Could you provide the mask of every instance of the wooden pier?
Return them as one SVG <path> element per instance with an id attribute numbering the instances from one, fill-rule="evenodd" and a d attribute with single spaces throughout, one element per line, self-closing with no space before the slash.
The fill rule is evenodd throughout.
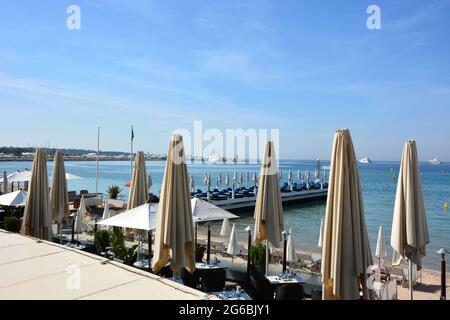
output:
<path id="1" fill-rule="evenodd" d="M 296 192 L 282 193 L 281 194 L 283 204 L 300 203 L 310 201 L 325 200 L 327 196 L 328 189 L 315 189 L 313 190 Z M 245 197 L 240 199 L 218 200 L 210 200 L 211 203 L 228 211 L 241 211 L 250 210 L 254 209 L 256 201 L 256 197 Z"/>

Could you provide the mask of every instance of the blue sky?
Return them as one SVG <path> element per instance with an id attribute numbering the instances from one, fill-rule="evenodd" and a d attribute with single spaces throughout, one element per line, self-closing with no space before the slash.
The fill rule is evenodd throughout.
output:
<path id="1" fill-rule="evenodd" d="M 193 120 L 202 120 L 205 128 L 231 129 L 240 128 L 280 128 L 280 158 L 329 158 L 334 130 L 345 127 L 351 130 L 358 157 L 367 155 L 376 160 L 399 160 L 404 140 L 413 138 L 418 141 L 419 155 L 422 161 L 437 157 L 450 162 L 450 1 L 416 0 L 365 1 L 361 0 L 279 1 L 254 0 L 250 1 L 117 1 L 107 0 L 85 1 L 2 1 L 0 5 L 0 111 L 3 126 L 0 145 L 45 145 L 64 147 L 96 148 L 96 127 L 102 127 L 102 150 L 129 150 L 129 125 L 135 125 L 135 148 L 156 152 L 166 152 L 169 134 L 176 128 L 193 129 Z M 381 7 L 381 31 L 366 28 L 367 8 L 371 3 Z M 68 30 L 66 9 L 71 3 L 81 7 L 81 30 Z"/>

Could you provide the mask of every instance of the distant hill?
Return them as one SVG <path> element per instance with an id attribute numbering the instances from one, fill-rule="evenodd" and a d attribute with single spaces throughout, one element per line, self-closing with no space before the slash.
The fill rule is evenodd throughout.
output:
<path id="1" fill-rule="evenodd" d="M 91 153 L 96 153 L 96 150 L 74 149 L 64 149 L 46 148 L 45 150 L 47 155 L 53 156 L 58 149 L 65 156 L 80 156 L 85 155 Z M 7 154 L 11 154 L 15 156 L 20 156 L 24 153 L 34 153 L 37 148 L 31 147 L 0 147 L 0 153 Z M 126 155 L 129 153 L 124 152 L 112 151 L 100 151 L 99 156 L 115 156 Z"/>

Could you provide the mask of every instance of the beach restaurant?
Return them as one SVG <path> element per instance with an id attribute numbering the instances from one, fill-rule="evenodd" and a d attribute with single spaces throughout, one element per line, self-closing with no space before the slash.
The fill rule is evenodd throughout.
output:
<path id="1" fill-rule="evenodd" d="M 150 299 L 295 300 L 374 300 L 415 299 L 415 285 L 422 277 L 422 261 L 429 238 L 415 141 L 407 141 L 404 145 L 392 221 L 391 245 L 395 254 L 392 262 L 387 259 L 383 227 L 379 230 L 375 255 L 370 247 L 365 220 L 363 197 L 355 152 L 350 131 L 345 129 L 335 132 L 328 181 L 320 177 L 320 163 L 315 172 L 316 181 L 306 181 L 303 190 L 301 181 L 293 187 L 293 174 L 289 169 L 287 185 L 283 185 L 273 141 L 267 141 L 259 174 L 252 179 L 252 190 L 243 189 L 243 176 L 232 177 L 233 188 L 220 191 L 211 190 L 211 177 L 205 174 L 206 195 L 197 191 L 187 168 L 182 135 L 170 136 L 166 163 L 159 198 L 150 193 L 152 183 L 146 168 L 143 151 L 135 155 L 127 202 L 85 192 L 73 198 L 67 190 L 67 179 L 80 179 L 65 172 L 64 158 L 57 152 L 50 184 L 44 149 L 36 149 L 31 172 L 14 177 L 16 183 L 27 182 L 27 188 L 13 191 L 6 173 L 1 181 L 4 191 L 0 198 L 2 225 L 0 231 L 0 299 Z M 296 250 L 294 237 L 285 224 L 283 213 L 284 194 L 299 195 L 314 191 L 325 192 L 327 201 L 325 216 L 318 231 L 321 255 L 317 256 Z M 253 224 L 240 231 L 235 222 L 239 215 L 228 211 L 226 206 L 220 204 L 221 197 L 227 205 L 252 197 L 254 211 Z M 218 223 L 221 231 L 216 233 L 212 227 Z M 245 241 L 237 237 L 238 232 L 245 235 Z M 417 298 L 426 298 L 419 292 Z M 233 185 L 239 182 L 239 190 Z"/>

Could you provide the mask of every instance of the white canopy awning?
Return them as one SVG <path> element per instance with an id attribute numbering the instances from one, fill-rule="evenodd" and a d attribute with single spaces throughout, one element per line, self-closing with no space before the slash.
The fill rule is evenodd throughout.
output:
<path id="1" fill-rule="evenodd" d="M 9 183 L 18 182 L 26 182 L 31 180 L 31 171 L 23 171 L 19 172 L 15 172 L 9 175 L 8 175 L 7 179 Z M 69 180 L 81 179 L 81 177 L 68 173 L 66 173 L 66 179 Z M 3 178 L 2 178 L 0 182 L 3 181 Z"/>
<path id="2" fill-rule="evenodd" d="M 144 230 L 148 231 L 156 229 L 157 219 L 157 207 L 153 204 L 149 204 L 147 203 L 109 218 L 96 223 L 101 225 L 121 227 L 128 228 Z"/>
<path id="3" fill-rule="evenodd" d="M 27 196 L 27 192 L 21 190 L 9 193 L 0 196 L 0 205 L 9 206 L 24 206 L 26 202 Z"/>
<path id="4" fill-rule="evenodd" d="M 230 219 L 239 218 L 239 216 L 233 214 L 221 208 L 199 198 L 192 198 L 191 201 L 191 205 L 194 223 L 212 221 L 216 221 L 226 219 Z"/>

